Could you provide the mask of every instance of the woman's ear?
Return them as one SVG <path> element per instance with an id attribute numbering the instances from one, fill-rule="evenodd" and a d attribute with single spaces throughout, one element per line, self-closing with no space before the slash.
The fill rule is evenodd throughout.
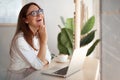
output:
<path id="1" fill-rule="evenodd" d="M 28 24 L 28 22 L 27 18 L 23 18 L 23 21 Z"/>

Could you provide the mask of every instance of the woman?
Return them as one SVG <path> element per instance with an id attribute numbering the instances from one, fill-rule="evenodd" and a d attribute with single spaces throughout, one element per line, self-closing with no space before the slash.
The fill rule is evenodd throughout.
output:
<path id="1" fill-rule="evenodd" d="M 11 44 L 10 52 L 11 62 L 8 72 L 8 79 L 11 80 L 21 80 L 29 74 L 36 70 L 39 70 L 49 63 L 50 63 L 51 59 L 51 56 L 47 46 L 47 38 L 46 27 L 44 22 L 44 18 L 43 9 L 40 8 L 37 4 L 32 2 L 27 4 L 21 9 L 18 20 L 17 29 Z"/>

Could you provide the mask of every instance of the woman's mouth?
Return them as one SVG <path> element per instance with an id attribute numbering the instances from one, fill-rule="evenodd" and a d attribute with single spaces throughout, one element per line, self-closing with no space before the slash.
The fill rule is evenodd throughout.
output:
<path id="1" fill-rule="evenodd" d="M 37 22 L 43 21 L 42 20 L 42 19 L 38 19 Z"/>

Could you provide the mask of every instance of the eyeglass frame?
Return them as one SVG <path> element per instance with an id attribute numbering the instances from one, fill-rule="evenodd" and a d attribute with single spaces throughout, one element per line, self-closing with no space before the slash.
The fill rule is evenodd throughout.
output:
<path id="1" fill-rule="evenodd" d="M 37 15 L 44 14 L 44 13 L 43 9 L 39 9 L 39 10 L 32 11 L 25 16 L 27 16 L 32 15 L 30 16 L 36 17 Z"/>

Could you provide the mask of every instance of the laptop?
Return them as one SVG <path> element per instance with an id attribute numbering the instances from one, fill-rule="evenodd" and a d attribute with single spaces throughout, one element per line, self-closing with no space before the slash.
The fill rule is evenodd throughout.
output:
<path id="1" fill-rule="evenodd" d="M 66 66 L 60 69 L 57 69 L 54 67 L 43 71 L 42 74 L 54 76 L 65 77 L 67 77 L 81 70 L 82 69 L 85 58 L 87 51 L 85 48 L 77 48 L 79 49 L 75 49 L 72 56 L 71 60 L 68 66 Z"/>

